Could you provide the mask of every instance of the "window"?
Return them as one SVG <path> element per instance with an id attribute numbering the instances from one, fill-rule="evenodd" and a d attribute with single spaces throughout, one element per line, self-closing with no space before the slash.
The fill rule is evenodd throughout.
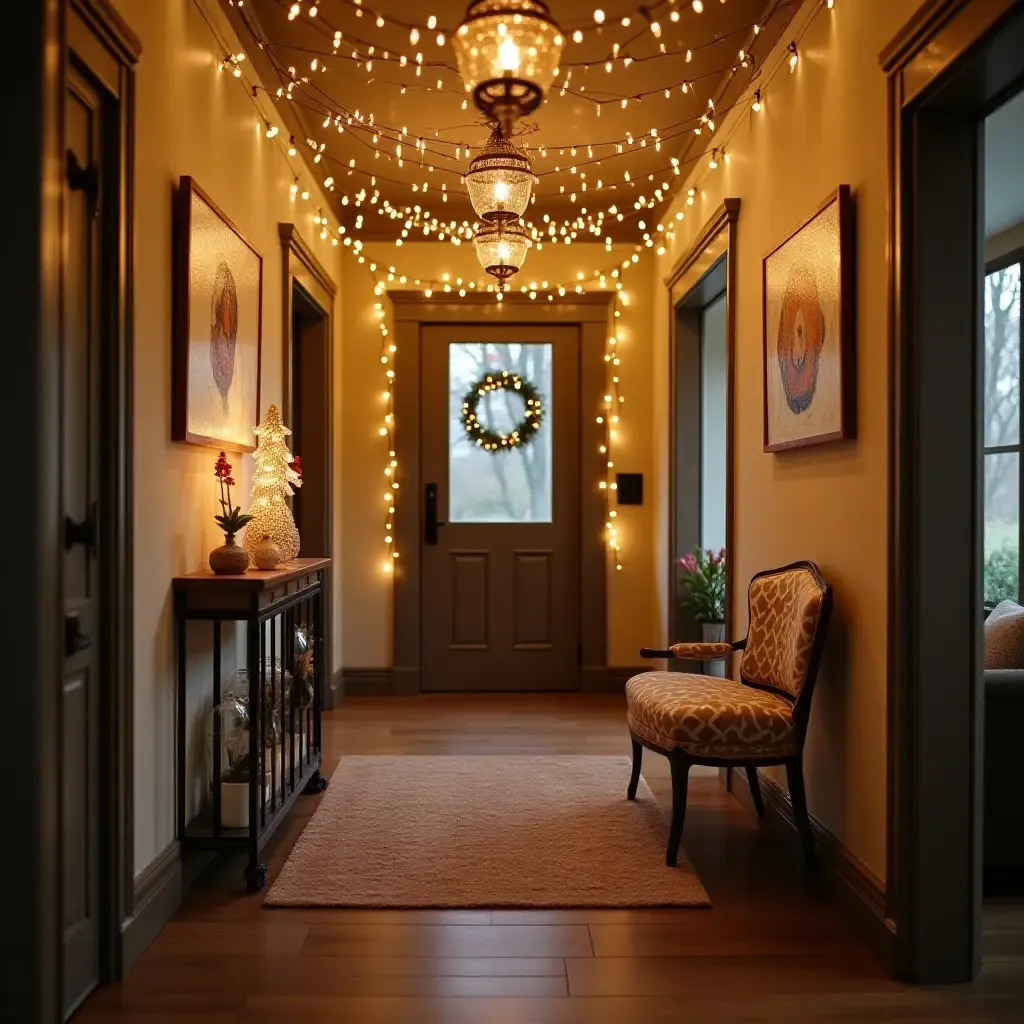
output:
<path id="1" fill-rule="evenodd" d="M 449 521 L 453 523 L 523 523 L 552 521 L 552 434 L 553 355 L 551 343 L 470 343 L 454 342 L 449 344 Z M 468 389 L 488 373 L 505 370 L 524 376 L 539 390 L 546 412 L 537 436 L 531 444 L 506 452 L 487 452 L 467 442 L 461 416 Z M 482 426 L 501 433 L 509 433 L 523 418 L 526 406 L 522 397 L 511 389 L 489 393 L 481 399 L 477 412 Z"/>
<path id="2" fill-rule="evenodd" d="M 1008 597 L 1018 601 L 1020 595 L 1020 500 L 1022 487 L 1020 409 L 1021 362 L 1021 257 L 1019 252 L 1013 260 L 987 272 L 984 285 L 984 326 L 985 348 L 984 381 L 984 505 L 984 600 L 993 604 Z"/>

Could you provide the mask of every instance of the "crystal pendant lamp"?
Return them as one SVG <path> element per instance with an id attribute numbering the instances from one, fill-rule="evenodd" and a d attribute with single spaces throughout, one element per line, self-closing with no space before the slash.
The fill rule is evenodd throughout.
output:
<path id="1" fill-rule="evenodd" d="M 524 263 L 531 242 L 524 228 L 517 222 L 508 223 L 484 224 L 477 231 L 473 239 L 474 246 L 479 262 L 486 272 L 500 281 L 504 281 L 518 271 Z"/>
<path id="2" fill-rule="evenodd" d="M 533 186 L 537 180 L 532 171 L 528 158 L 496 127 L 485 147 L 471 162 L 463 179 L 474 209 L 479 217 L 490 223 L 515 221 L 526 212 Z"/>
<path id="3" fill-rule="evenodd" d="M 564 41 L 561 31 L 543 0 L 472 0 L 453 39 L 460 74 L 477 107 L 490 119 L 498 122 L 507 137 L 516 120 L 538 108 L 555 77 Z"/>

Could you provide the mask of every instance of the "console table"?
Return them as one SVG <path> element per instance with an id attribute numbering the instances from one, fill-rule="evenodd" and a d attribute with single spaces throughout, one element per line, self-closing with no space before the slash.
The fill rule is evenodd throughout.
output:
<path id="1" fill-rule="evenodd" d="M 328 782 L 321 774 L 321 722 L 323 679 L 323 585 L 330 559 L 308 558 L 290 560 L 272 571 L 252 571 L 238 575 L 217 575 L 207 570 L 173 578 L 176 631 L 177 685 L 177 831 L 181 847 L 248 852 L 244 877 L 248 889 L 259 890 L 266 883 L 267 869 L 260 859 L 261 852 L 300 794 L 322 792 Z M 225 622 L 245 622 L 245 657 L 241 664 L 248 672 L 248 828 L 223 827 L 221 810 L 222 747 L 220 714 L 212 716 L 212 798 L 192 820 L 186 821 L 186 778 L 188 667 L 186 636 L 188 622 L 206 621 L 212 624 L 212 670 L 209 681 L 214 709 L 222 703 L 222 627 Z M 294 681 L 297 663 L 296 630 L 301 628 L 310 639 L 313 658 L 312 705 L 296 709 L 296 699 L 285 700 L 286 679 Z M 279 700 L 282 720 L 274 728 Z M 281 743 L 275 743 L 274 732 L 280 733 Z"/>

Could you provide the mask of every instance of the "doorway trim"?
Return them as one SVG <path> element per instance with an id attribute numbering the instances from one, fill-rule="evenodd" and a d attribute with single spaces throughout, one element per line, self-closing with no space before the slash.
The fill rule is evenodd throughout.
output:
<path id="1" fill-rule="evenodd" d="M 679 336 L 676 312 L 678 306 L 693 292 L 724 255 L 726 260 L 726 356 L 727 360 L 726 429 L 726 535 L 727 566 L 735 565 L 734 496 L 734 430 L 733 423 L 735 380 L 736 284 L 736 253 L 738 220 L 741 204 L 740 198 L 727 198 L 705 224 L 689 247 L 681 254 L 664 280 L 668 305 L 669 331 L 669 548 L 671 556 L 667 569 L 668 591 L 666 635 L 672 642 L 673 612 L 676 590 L 676 575 L 674 560 L 677 543 L 676 491 L 677 443 L 677 361 Z M 734 618 L 733 612 L 734 575 L 730 570 L 726 577 L 726 600 L 725 627 L 727 639 L 733 636 Z"/>
<path id="2" fill-rule="evenodd" d="M 334 454 L 335 444 L 334 391 L 334 308 L 337 286 L 292 222 L 280 222 L 278 228 L 282 251 L 282 338 L 286 339 L 283 345 L 282 388 L 282 419 L 289 424 L 293 417 L 292 401 L 295 368 L 293 364 L 295 340 L 293 336 L 293 290 L 296 285 L 304 292 L 306 298 L 324 315 L 326 332 L 322 383 L 324 391 L 322 398 L 327 426 L 325 442 L 326 474 L 326 550 L 314 553 L 333 560 L 334 540 Z M 335 574 L 332 566 L 325 571 L 326 583 L 323 592 L 324 622 L 333 623 Z M 341 695 L 336 685 L 341 679 L 329 670 L 326 677 L 329 681 L 325 688 L 324 707 L 328 710 L 337 705 Z M 332 643 L 333 628 L 327 628 L 323 639 L 324 661 L 329 668 L 333 666 Z"/>
<path id="3" fill-rule="evenodd" d="M 489 291 L 471 294 L 452 303 L 415 291 L 403 290 L 387 292 L 393 304 L 395 340 L 401 361 L 394 384 L 396 458 L 400 464 L 403 499 L 397 504 L 394 520 L 396 545 L 402 556 L 395 568 L 393 586 L 391 691 L 396 694 L 420 693 L 421 653 L 421 539 L 423 516 L 419 440 L 422 325 L 478 323 L 537 326 L 556 320 L 562 326 L 576 326 L 580 333 L 581 370 L 580 391 L 581 500 L 580 505 L 580 687 L 583 692 L 604 691 L 612 684 L 607 663 L 606 583 L 607 551 L 603 539 L 605 521 L 604 500 L 597 488 L 587 488 L 587 481 L 603 479 L 600 425 L 585 410 L 599 410 L 606 383 L 605 364 L 595 353 L 603 353 L 614 301 L 615 292 L 585 292 L 541 304 L 518 292 L 508 292 L 500 304 Z"/>
<path id="4" fill-rule="evenodd" d="M 1024 7 L 1009 0 L 932 0 L 923 6 L 880 54 L 880 65 L 888 77 L 890 314 L 890 486 L 889 512 L 887 914 L 894 933 L 894 974 L 908 981 L 935 983 L 972 980 L 980 968 L 982 699 L 980 638 L 982 634 L 980 436 L 981 367 L 980 306 L 984 253 L 980 217 L 980 119 L 1024 79 Z M 941 183 L 920 172 L 929 160 L 944 167 Z M 975 537 L 970 549 L 950 548 L 948 536 Z"/>

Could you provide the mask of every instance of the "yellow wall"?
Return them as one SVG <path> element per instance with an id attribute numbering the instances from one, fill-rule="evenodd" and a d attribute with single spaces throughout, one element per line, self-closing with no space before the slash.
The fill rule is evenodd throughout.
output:
<path id="1" fill-rule="evenodd" d="M 209 551 L 223 541 L 212 519 L 216 512 L 213 470 L 215 450 L 170 442 L 172 291 L 172 194 L 181 174 L 191 174 L 263 256 L 263 344 L 261 406 L 282 400 L 282 264 L 277 222 L 293 221 L 335 278 L 342 250 L 320 240 L 314 229 L 312 203 L 291 204 L 288 189 L 295 175 L 280 148 L 264 138 L 254 109 L 241 82 L 216 70 L 222 54 L 193 0 L 115 0 L 115 6 L 142 40 L 143 52 L 137 71 L 135 275 L 134 460 L 135 479 L 134 714 L 135 872 L 141 872 L 174 837 L 175 735 L 173 620 L 170 581 L 174 575 L 203 568 Z M 234 456 L 239 500 L 246 505 L 251 459 Z M 190 646 L 190 664 L 209 673 L 208 652 L 200 642 Z M 215 3 L 207 1 L 206 11 L 225 36 L 230 32 Z M 189 696 L 192 735 L 203 732 L 203 722 L 191 712 L 200 702 L 197 694 Z"/>
<path id="2" fill-rule="evenodd" d="M 383 666 L 391 664 L 391 578 L 380 569 L 384 560 L 384 522 L 380 497 L 387 448 L 378 433 L 383 411 L 380 397 L 384 381 L 379 356 L 379 336 L 374 309 L 374 280 L 367 267 L 346 256 L 342 272 L 342 302 L 346 312 L 343 337 L 343 467 L 349 493 L 361 496 L 346 502 L 343 512 L 343 658 L 346 666 Z M 649 481 L 655 469 L 652 457 L 652 423 L 645 399 L 651 392 L 652 250 L 644 250 L 639 263 L 622 275 L 629 303 L 619 321 L 623 407 L 616 471 L 642 472 Z M 636 665 L 638 649 L 658 636 L 655 581 L 658 576 L 651 525 L 653 506 L 649 504 L 619 510 L 622 571 L 608 571 L 609 665 Z M 443 273 L 482 283 L 486 280 L 471 246 L 423 242 L 402 245 L 371 243 L 364 249 L 368 260 L 378 263 L 378 273 L 392 266 L 409 280 L 388 282 L 388 289 L 413 288 L 415 280 L 440 279 Z M 632 255 L 634 246 L 615 246 L 610 253 L 599 243 L 547 246 L 540 252 L 531 252 L 522 272 L 512 281 L 515 287 L 528 282 L 575 285 L 578 272 L 610 271 Z M 401 351 L 396 354 L 396 373 L 402 374 Z M 395 428 L 400 432 L 411 427 L 398 421 Z"/>
<path id="3" fill-rule="evenodd" d="M 811 811 L 881 880 L 886 868 L 886 730 L 888 430 L 889 426 L 886 82 L 877 62 L 878 53 L 918 6 L 917 0 L 868 3 L 839 1 L 831 12 L 816 2 L 805 3 L 781 41 L 782 48 L 812 18 L 799 46 L 800 58 L 795 74 L 786 68 L 762 89 L 763 110 L 757 115 L 744 103 L 720 125 L 717 140 L 728 139 L 728 160 L 714 173 L 701 160 L 691 176 L 699 195 L 693 208 L 677 204 L 661 218 L 667 226 L 680 208 L 686 214 L 660 263 L 664 275 L 726 196 L 743 200 L 738 223 L 736 311 L 735 473 L 736 535 L 732 566 L 737 578 L 735 620 L 741 627 L 747 620 L 745 585 L 754 571 L 800 558 L 815 559 L 835 588 L 835 613 L 825 660 L 814 701 L 806 752 L 807 787 Z M 851 185 L 856 204 L 857 439 L 772 455 L 762 452 L 763 371 L 760 273 L 762 255 L 803 221 L 840 182 Z M 667 311 L 659 307 L 654 340 L 656 365 L 664 371 L 668 363 Z M 658 431 L 658 466 L 666 466 L 665 431 Z"/>

